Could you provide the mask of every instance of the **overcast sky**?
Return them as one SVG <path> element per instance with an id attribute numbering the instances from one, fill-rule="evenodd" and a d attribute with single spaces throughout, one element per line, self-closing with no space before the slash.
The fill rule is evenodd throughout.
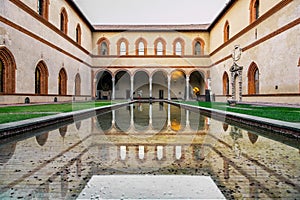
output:
<path id="1" fill-rule="evenodd" d="M 190 24 L 211 23 L 224 7 L 229 0 L 74 0 L 78 6 L 92 24 Z"/>

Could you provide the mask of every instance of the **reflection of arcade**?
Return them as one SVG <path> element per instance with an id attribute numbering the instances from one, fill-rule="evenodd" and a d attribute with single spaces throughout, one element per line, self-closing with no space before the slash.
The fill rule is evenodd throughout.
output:
<path id="1" fill-rule="evenodd" d="M 196 134 L 199 132 L 205 132 L 208 128 L 209 123 L 209 119 L 198 113 L 192 112 L 188 110 L 184 110 L 179 107 L 173 106 L 169 104 L 158 103 L 150 104 L 139 103 L 137 104 L 132 104 L 126 108 L 123 108 L 99 115 L 96 118 L 97 122 L 96 124 L 97 130 L 93 131 L 102 131 L 106 134 L 121 132 L 129 134 L 135 133 L 140 134 L 151 134 L 166 133 L 164 132 L 177 134 L 179 132 L 191 133 L 192 132 Z"/>

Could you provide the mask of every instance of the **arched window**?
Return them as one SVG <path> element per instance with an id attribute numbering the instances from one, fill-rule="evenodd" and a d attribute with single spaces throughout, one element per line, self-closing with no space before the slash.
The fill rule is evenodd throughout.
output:
<path id="1" fill-rule="evenodd" d="M 180 38 L 178 38 L 174 40 L 173 45 L 173 54 L 176 55 L 184 55 L 184 40 Z"/>
<path id="2" fill-rule="evenodd" d="M 100 47 L 101 51 L 100 49 L 101 55 L 108 55 L 108 46 L 106 42 L 105 41 L 101 43 Z"/>
<path id="3" fill-rule="evenodd" d="M 126 46 L 125 42 L 121 42 L 120 47 L 120 55 L 126 55 L 127 50 L 126 52 Z"/>
<path id="4" fill-rule="evenodd" d="M 41 78 L 41 73 L 39 68 L 36 68 L 35 73 L 35 92 L 36 94 L 40 94 L 41 93 L 40 89 L 41 81 L 40 76 Z"/>
<path id="5" fill-rule="evenodd" d="M 117 43 L 118 56 L 119 55 L 128 55 L 128 40 L 124 39 L 126 38 L 121 38 Z"/>
<path id="6" fill-rule="evenodd" d="M 109 55 L 109 41 L 105 38 L 100 38 L 97 43 L 98 45 L 98 47 L 99 55 L 104 56 Z"/>
<path id="7" fill-rule="evenodd" d="M 15 93 L 15 81 L 16 63 L 13 54 L 4 46 L 0 46 L 0 92 L 3 93 Z"/>
<path id="8" fill-rule="evenodd" d="M 255 21 L 259 18 L 259 0 L 251 0 L 250 5 L 250 23 L 254 22 Z"/>
<path id="9" fill-rule="evenodd" d="M 146 40 L 145 40 L 142 38 L 141 38 L 137 40 L 135 44 L 136 46 L 136 55 L 147 55 L 147 45 Z"/>
<path id="10" fill-rule="evenodd" d="M 3 64 L 2 60 L 0 60 L 0 93 L 4 92 L 4 62 Z"/>
<path id="11" fill-rule="evenodd" d="M 227 73 L 228 72 L 224 72 L 223 77 L 223 95 L 229 95 L 229 77 Z"/>
<path id="12" fill-rule="evenodd" d="M 195 45 L 195 50 L 194 54 L 197 55 L 201 55 L 201 46 L 200 42 L 197 41 Z"/>
<path id="13" fill-rule="evenodd" d="M 193 52 L 195 53 L 192 53 L 196 56 L 199 56 L 204 54 L 204 45 L 205 45 L 204 41 L 200 38 L 196 38 L 193 42 Z"/>
<path id="14" fill-rule="evenodd" d="M 158 42 L 156 49 L 156 54 L 159 55 L 163 55 L 163 44 L 160 42 Z"/>
<path id="15" fill-rule="evenodd" d="M 248 72 L 248 94 L 259 94 L 259 70 L 256 64 L 253 62 L 250 66 Z"/>
<path id="16" fill-rule="evenodd" d="M 156 39 L 154 43 L 155 51 L 155 55 L 166 55 L 166 43 L 164 39 L 163 38 L 159 38 L 157 39 Z"/>
<path id="17" fill-rule="evenodd" d="M 62 68 L 59 73 L 58 80 L 58 94 L 61 95 L 67 95 L 67 76 L 66 72 L 64 68 Z"/>
<path id="18" fill-rule="evenodd" d="M 75 77 L 75 95 L 77 96 L 81 95 L 81 78 L 79 73 L 77 73 Z"/>
<path id="19" fill-rule="evenodd" d="M 48 12 L 49 0 L 38 0 L 37 3 L 37 11 L 39 15 L 48 20 Z"/>
<path id="20" fill-rule="evenodd" d="M 138 55 L 145 55 L 145 49 L 144 51 L 145 47 L 145 46 L 143 42 L 141 42 L 143 41 L 139 42 L 138 51 Z"/>
<path id="21" fill-rule="evenodd" d="M 76 28 L 76 41 L 80 46 L 81 44 L 81 36 L 82 32 L 81 34 L 81 28 L 79 24 L 78 24 Z"/>
<path id="22" fill-rule="evenodd" d="M 223 30 L 224 34 L 224 42 L 227 42 L 229 39 L 230 27 L 228 21 L 226 21 L 224 27 L 224 32 Z"/>
<path id="23" fill-rule="evenodd" d="M 180 42 L 176 42 L 176 47 L 174 48 L 176 48 L 175 52 L 177 52 L 174 54 L 178 55 L 182 55 L 182 46 Z"/>
<path id="24" fill-rule="evenodd" d="M 48 71 L 46 66 L 44 62 L 42 61 L 40 61 L 36 67 L 35 72 L 35 94 L 47 94 L 48 92 Z"/>
<path id="25" fill-rule="evenodd" d="M 60 14 L 60 29 L 63 33 L 67 34 L 68 22 L 68 18 L 67 13 L 65 8 L 63 8 Z"/>

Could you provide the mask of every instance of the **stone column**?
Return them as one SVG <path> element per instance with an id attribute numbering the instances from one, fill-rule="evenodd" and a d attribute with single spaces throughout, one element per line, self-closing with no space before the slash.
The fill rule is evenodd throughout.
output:
<path id="1" fill-rule="evenodd" d="M 115 79 L 113 76 L 112 81 L 112 100 L 115 100 Z"/>
<path id="2" fill-rule="evenodd" d="M 235 74 L 233 71 L 231 74 L 231 78 L 232 92 L 232 99 L 235 100 L 236 99 L 235 94 Z"/>
<path id="3" fill-rule="evenodd" d="M 190 97 L 189 92 L 189 80 L 190 80 L 188 75 L 186 75 L 186 101 L 190 100 L 189 99 L 189 95 Z"/>
<path id="4" fill-rule="evenodd" d="M 133 100 L 134 84 L 134 76 L 131 76 L 131 82 L 130 95 L 131 100 Z"/>
<path id="5" fill-rule="evenodd" d="M 168 75 L 168 100 L 171 100 L 171 87 L 170 89 L 171 85 L 171 75 Z"/>
<path id="6" fill-rule="evenodd" d="M 133 128 L 134 126 L 134 113 L 133 104 L 130 104 L 130 127 Z"/>
<path id="7" fill-rule="evenodd" d="M 149 98 L 152 99 L 152 77 L 149 77 Z"/>

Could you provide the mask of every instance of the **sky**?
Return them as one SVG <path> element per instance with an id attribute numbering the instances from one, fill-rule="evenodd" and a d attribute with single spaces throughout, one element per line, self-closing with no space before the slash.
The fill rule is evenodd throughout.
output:
<path id="1" fill-rule="evenodd" d="M 89 21 L 94 25 L 99 24 L 200 24 L 211 23 L 225 6 L 228 0 L 74 0 L 74 1 Z"/>

